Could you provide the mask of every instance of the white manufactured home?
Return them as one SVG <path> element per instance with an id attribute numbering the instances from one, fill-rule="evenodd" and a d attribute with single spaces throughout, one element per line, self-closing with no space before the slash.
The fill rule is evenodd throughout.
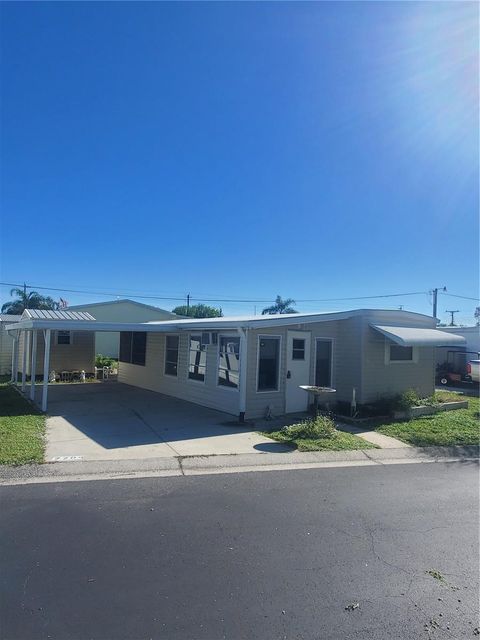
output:
<path id="1" fill-rule="evenodd" d="M 414 388 L 424 397 L 434 392 L 435 347 L 445 345 L 464 344 L 464 338 L 436 330 L 436 319 L 420 314 L 402 311 L 360 309 L 342 312 L 176 320 L 142 323 L 112 323 L 84 320 L 46 320 L 26 318 L 7 328 L 14 334 L 43 331 L 48 346 L 52 331 L 120 331 L 120 347 L 119 382 L 151 390 L 245 418 L 257 418 L 269 413 L 277 415 L 307 410 L 309 398 L 301 385 L 313 385 L 336 388 L 336 401 L 350 402 L 354 391 L 357 404 L 364 404 Z M 44 351 L 43 371 L 49 372 L 49 348 Z M 48 384 L 44 380 L 42 407 L 46 411 Z"/>
<path id="2" fill-rule="evenodd" d="M 45 345 L 45 331 L 12 331 L 11 326 L 16 327 L 20 323 L 28 320 L 54 323 L 50 333 L 49 356 L 49 372 L 59 374 L 63 371 L 83 371 L 88 375 L 93 375 L 95 368 L 95 334 L 89 330 L 76 330 L 60 327 L 59 321 L 95 321 L 94 317 L 84 312 L 26 309 L 22 316 L 15 316 L 13 321 L 3 323 L 3 332 L 11 342 L 9 371 L 14 379 L 14 369 L 21 371 L 27 376 L 34 379 L 42 376 L 44 369 Z M 7 324 L 11 330 L 6 331 Z"/>
<path id="3" fill-rule="evenodd" d="M 170 320 L 180 317 L 169 311 L 150 305 L 127 299 L 119 299 L 109 301 L 90 303 L 79 305 L 69 306 L 68 311 L 89 313 L 97 320 L 101 322 L 130 323 Z M 104 332 L 95 333 L 95 353 L 115 358 L 118 358 L 119 354 L 120 337 L 119 332 Z"/>
<path id="4" fill-rule="evenodd" d="M 6 330 L 6 326 L 21 320 L 22 315 L 0 314 L 0 375 L 4 375 L 11 374 L 12 368 L 13 338 Z"/>

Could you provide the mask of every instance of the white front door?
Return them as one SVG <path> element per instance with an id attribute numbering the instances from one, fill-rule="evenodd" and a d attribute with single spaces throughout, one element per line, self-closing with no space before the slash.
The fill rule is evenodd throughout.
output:
<path id="1" fill-rule="evenodd" d="M 309 395 L 305 390 L 299 388 L 300 385 L 310 385 L 310 367 L 311 333 L 303 331 L 287 331 L 287 349 L 286 368 L 287 372 L 286 379 L 286 413 L 290 413 L 306 411 L 308 407 Z"/>

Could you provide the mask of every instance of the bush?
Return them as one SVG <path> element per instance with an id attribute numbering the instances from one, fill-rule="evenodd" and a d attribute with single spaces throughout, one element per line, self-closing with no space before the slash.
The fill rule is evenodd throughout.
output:
<path id="1" fill-rule="evenodd" d="M 98 368 L 108 367 L 113 368 L 117 368 L 118 366 L 118 362 L 114 358 L 106 356 L 104 356 L 101 354 L 97 354 L 95 360 L 95 366 Z"/>
<path id="2" fill-rule="evenodd" d="M 418 406 L 422 403 L 420 398 L 417 392 L 413 389 L 408 389 L 398 396 L 396 403 L 397 408 L 401 410 L 407 410 L 413 407 Z"/>
<path id="3" fill-rule="evenodd" d="M 335 437 L 336 433 L 335 425 L 333 421 L 330 417 L 320 415 L 315 418 L 309 419 L 297 424 L 286 426 L 281 429 L 281 433 L 285 438 L 293 440 L 296 439 L 327 439 Z"/>

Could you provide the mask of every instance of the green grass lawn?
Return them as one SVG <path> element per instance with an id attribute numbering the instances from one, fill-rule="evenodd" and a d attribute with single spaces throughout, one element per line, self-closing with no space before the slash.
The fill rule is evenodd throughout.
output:
<path id="1" fill-rule="evenodd" d="M 285 443 L 301 451 L 336 451 L 375 448 L 374 445 L 354 435 L 336 430 L 334 422 L 330 417 L 322 416 L 315 418 L 310 418 L 296 424 L 286 426 L 275 431 L 263 433 L 263 435 L 279 442 Z"/>
<path id="2" fill-rule="evenodd" d="M 330 451 L 351 450 L 377 448 L 374 445 L 354 435 L 347 433 L 339 432 L 331 438 L 309 439 L 300 438 L 292 439 L 287 438 L 279 431 L 273 432 L 265 432 L 262 434 L 277 441 L 291 445 L 300 451 Z"/>
<path id="3" fill-rule="evenodd" d="M 0 383 L 0 464 L 10 464 L 15 465 L 36 462 L 43 462 L 45 446 L 45 416 L 35 409 L 12 388 L 8 384 Z"/>
<path id="4" fill-rule="evenodd" d="M 469 445 L 479 444 L 480 436 L 480 402 L 478 398 L 469 398 L 457 395 L 449 399 L 468 400 L 470 408 L 445 412 L 401 422 L 393 422 L 376 426 L 376 430 L 383 434 L 394 437 L 415 446 L 436 446 Z"/>

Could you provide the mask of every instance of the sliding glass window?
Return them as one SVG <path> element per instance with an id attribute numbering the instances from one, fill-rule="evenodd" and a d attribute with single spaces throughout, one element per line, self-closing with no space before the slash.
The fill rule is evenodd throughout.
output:
<path id="1" fill-rule="evenodd" d="M 165 364 L 164 371 L 165 375 L 174 376 L 176 377 L 178 374 L 178 365 L 179 343 L 179 336 L 173 335 L 167 335 L 166 338 Z"/>
<path id="2" fill-rule="evenodd" d="M 189 350 L 189 366 L 188 375 L 189 379 L 201 382 L 205 382 L 206 362 L 206 356 L 205 345 L 202 345 L 202 338 L 201 334 L 197 335 L 190 335 Z"/>
<path id="3" fill-rule="evenodd" d="M 240 338 L 236 336 L 235 337 L 225 336 L 219 336 L 219 353 L 218 376 L 218 385 L 238 389 L 239 381 L 239 367 L 240 357 L 239 353 L 240 345 Z"/>

